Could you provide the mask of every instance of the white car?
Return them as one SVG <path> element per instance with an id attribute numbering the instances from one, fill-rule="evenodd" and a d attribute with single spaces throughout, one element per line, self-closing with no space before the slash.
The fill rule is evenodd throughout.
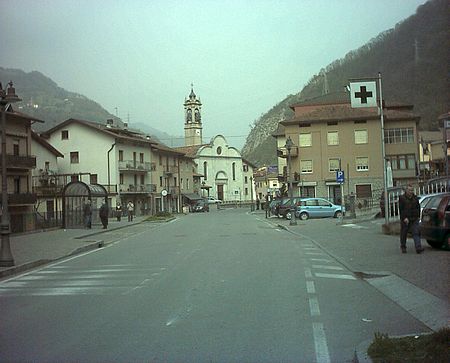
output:
<path id="1" fill-rule="evenodd" d="M 213 197 L 208 197 L 207 199 L 207 203 L 210 204 L 217 204 L 222 203 L 222 201 Z"/>

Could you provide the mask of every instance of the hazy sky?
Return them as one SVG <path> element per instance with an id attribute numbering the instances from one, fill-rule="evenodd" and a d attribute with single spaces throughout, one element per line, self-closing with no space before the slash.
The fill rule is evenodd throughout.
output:
<path id="1" fill-rule="evenodd" d="M 0 0 L 0 66 L 28 71 L 37 70 L 54 80 L 62 88 L 88 96 L 115 115 L 117 106 L 119 116 L 126 122 L 129 113 L 130 123 L 141 122 L 173 135 L 184 135 L 184 99 L 190 94 L 191 82 L 203 105 L 203 128 L 204 142 L 219 133 L 225 135 L 231 146 L 241 147 L 253 121 L 287 96 L 299 92 L 311 77 L 334 60 L 359 47 L 412 14 L 426 0 L 223 0 L 126 0 Z"/>

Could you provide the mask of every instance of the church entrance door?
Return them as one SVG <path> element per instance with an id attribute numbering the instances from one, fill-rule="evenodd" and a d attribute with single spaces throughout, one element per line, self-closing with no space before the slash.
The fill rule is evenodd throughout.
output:
<path id="1" fill-rule="evenodd" d="M 224 195 L 223 188 L 224 190 L 223 185 L 217 185 L 217 195 L 218 193 L 217 197 L 218 199 L 223 201 L 224 200 L 223 197 Z"/>

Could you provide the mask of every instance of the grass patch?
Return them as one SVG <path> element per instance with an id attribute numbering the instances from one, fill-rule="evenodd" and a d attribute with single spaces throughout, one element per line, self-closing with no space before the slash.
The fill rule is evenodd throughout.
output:
<path id="1" fill-rule="evenodd" d="M 450 362 L 450 328 L 444 328 L 431 334 L 396 338 L 391 338 L 386 334 L 376 333 L 373 341 L 368 349 L 368 354 L 375 363 L 420 363 L 431 363 Z"/>
<path id="2" fill-rule="evenodd" d="M 171 213 L 167 212 L 159 212 L 154 215 L 148 217 L 143 220 L 145 221 L 154 222 L 165 221 L 169 219 L 173 218 L 173 216 Z"/>

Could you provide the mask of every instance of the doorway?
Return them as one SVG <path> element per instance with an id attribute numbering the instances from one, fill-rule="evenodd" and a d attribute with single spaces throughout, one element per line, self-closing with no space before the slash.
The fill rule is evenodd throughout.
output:
<path id="1" fill-rule="evenodd" d="M 341 195 L 341 186 L 339 185 L 330 185 L 329 188 L 329 195 L 332 202 L 337 205 L 341 205 L 342 200 Z"/>
<path id="2" fill-rule="evenodd" d="M 223 195 L 224 197 L 224 191 L 223 193 L 224 188 L 223 184 L 221 185 L 217 185 L 217 197 L 218 199 L 223 201 L 224 200 Z"/>

